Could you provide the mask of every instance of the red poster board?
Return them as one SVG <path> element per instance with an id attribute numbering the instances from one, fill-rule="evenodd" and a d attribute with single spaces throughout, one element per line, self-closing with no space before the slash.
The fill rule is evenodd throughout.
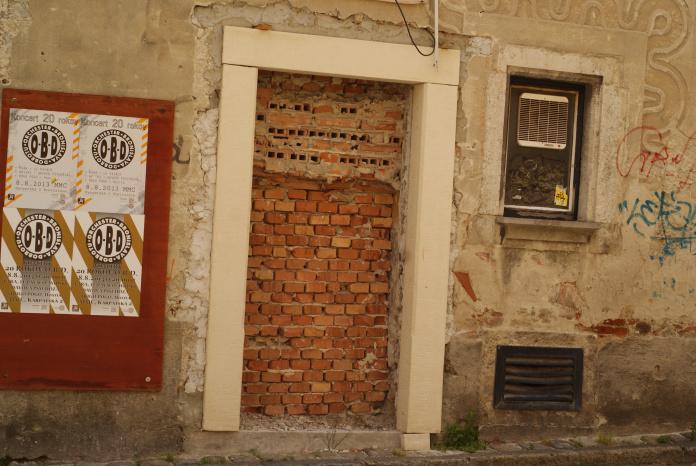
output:
<path id="1" fill-rule="evenodd" d="M 141 254 L 142 267 L 139 316 L 133 317 L 94 315 L 77 315 L 0 312 L 0 388 L 7 389 L 132 390 L 160 390 L 162 383 L 163 338 L 166 278 L 174 104 L 170 101 L 6 89 L 2 93 L 2 112 L 0 118 L 0 162 L 3 186 L 6 186 L 6 174 L 10 109 L 27 109 L 148 119 L 149 124 L 146 159 L 144 210 L 144 229 Z"/>

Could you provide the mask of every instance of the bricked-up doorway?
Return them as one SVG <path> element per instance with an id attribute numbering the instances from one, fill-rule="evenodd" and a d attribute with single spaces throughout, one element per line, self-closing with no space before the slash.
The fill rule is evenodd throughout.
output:
<path id="1" fill-rule="evenodd" d="M 460 58 L 460 51 L 440 49 L 437 68 L 429 58 L 418 58 L 410 45 L 288 33 L 226 26 L 224 30 L 213 231 L 203 413 L 203 431 L 240 431 L 247 271 L 251 217 L 251 200 L 257 116 L 257 92 L 260 69 L 406 84 L 413 90 L 410 104 L 408 165 L 403 182 L 409 187 L 401 193 L 406 205 L 401 222 L 403 259 L 396 260 L 403 272 L 391 271 L 402 283 L 400 321 L 396 326 L 398 346 L 398 371 L 390 371 L 398 385 L 395 395 L 396 423 L 404 448 L 428 448 L 430 433 L 439 432 L 441 424 L 442 387 L 449 270 L 452 188 Z M 254 414 L 275 424 L 300 416 L 272 417 Z M 325 416 L 301 416 L 312 419 L 325 419 Z"/>
<path id="2" fill-rule="evenodd" d="M 391 253 L 393 242 L 401 164 L 405 127 L 404 122 L 410 90 L 407 86 L 327 77 L 260 72 L 258 85 L 255 151 L 246 306 L 242 412 L 273 416 L 344 414 L 343 420 L 370 414 L 372 425 L 376 414 L 384 424 L 393 424 L 393 403 L 388 358 Z M 255 425 L 253 418 L 246 418 L 250 427 Z"/>

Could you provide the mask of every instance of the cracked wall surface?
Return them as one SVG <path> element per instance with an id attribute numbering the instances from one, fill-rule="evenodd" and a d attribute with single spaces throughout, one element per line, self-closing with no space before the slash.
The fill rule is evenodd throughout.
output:
<path id="1" fill-rule="evenodd" d="M 692 419 L 696 404 L 689 395 L 694 366 L 686 356 L 695 350 L 694 197 L 696 106 L 692 105 L 696 86 L 693 1 L 589 1 L 440 0 L 441 46 L 462 49 L 455 158 L 444 407 L 443 424 L 461 420 L 469 410 L 477 411 L 485 434 L 508 436 L 544 436 L 550 429 L 627 431 L 684 429 Z M 113 458 L 180 450 L 189 433 L 200 431 L 205 357 L 210 254 L 223 25 L 250 27 L 265 24 L 273 30 L 408 44 L 408 33 L 394 4 L 371 0 L 0 0 L 0 85 L 6 87 L 176 100 L 169 246 L 164 390 L 160 393 L 3 392 L 0 397 L 0 456 L 63 457 L 78 447 L 87 458 Z M 507 72 L 536 73 L 545 70 L 558 79 L 572 79 L 566 69 L 583 70 L 573 80 L 594 76 L 590 124 L 597 139 L 588 139 L 589 163 L 583 166 L 583 220 L 598 221 L 601 227 L 584 243 L 552 241 L 544 230 L 531 240 L 505 241 L 494 218 L 501 212 L 496 184 L 501 174 L 503 122 L 490 119 L 506 102 L 499 85 Z M 583 347 L 585 352 L 584 406 L 582 412 L 502 412 L 491 407 L 495 347 L 499 344 Z M 432 23 L 433 10 L 426 5 L 403 6 L 418 44 L 430 45 L 430 37 L 419 28 Z M 523 55 L 535 60 L 534 70 L 502 65 Z M 399 295 L 400 245 L 396 244 L 392 290 Z M 623 103 L 605 112 L 601 104 L 609 101 Z M 414 51 L 413 60 L 425 60 Z"/>

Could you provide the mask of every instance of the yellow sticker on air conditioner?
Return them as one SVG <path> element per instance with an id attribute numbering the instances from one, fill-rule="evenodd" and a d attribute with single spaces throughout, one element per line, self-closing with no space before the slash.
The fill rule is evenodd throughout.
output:
<path id="1" fill-rule="evenodd" d="M 568 196 L 566 188 L 560 185 L 556 185 L 554 199 L 554 204 L 558 206 L 567 207 L 568 205 Z"/>

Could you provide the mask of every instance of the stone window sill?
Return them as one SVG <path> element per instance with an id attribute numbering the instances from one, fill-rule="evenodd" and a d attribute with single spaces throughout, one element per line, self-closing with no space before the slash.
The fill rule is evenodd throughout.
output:
<path id="1" fill-rule="evenodd" d="M 497 216 L 495 222 L 501 226 L 501 237 L 504 245 L 507 240 L 519 240 L 564 243 L 588 243 L 594 233 L 601 228 L 601 224 L 593 222 L 519 218 Z"/>

